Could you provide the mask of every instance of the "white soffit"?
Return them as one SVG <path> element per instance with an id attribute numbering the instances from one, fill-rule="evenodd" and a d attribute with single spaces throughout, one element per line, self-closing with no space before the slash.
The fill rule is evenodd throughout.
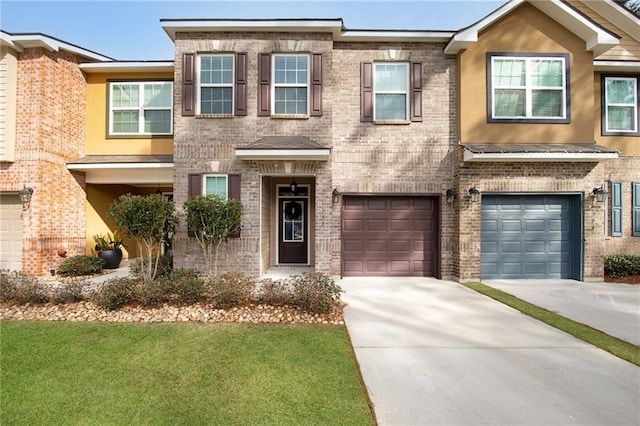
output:
<path id="1" fill-rule="evenodd" d="M 173 184 L 174 170 L 174 163 L 102 163 L 100 164 L 68 164 L 67 169 L 75 171 L 80 171 L 85 173 L 85 182 L 91 184 L 126 184 L 130 185 L 147 184 Z"/>
<path id="2" fill-rule="evenodd" d="M 113 61 L 112 62 L 80 63 L 80 69 L 90 74 L 95 73 L 128 72 L 174 72 L 174 61 Z"/>
<path id="3" fill-rule="evenodd" d="M 330 155 L 330 148 L 322 149 L 243 149 L 237 148 L 235 151 L 237 157 L 243 160 L 306 160 L 327 161 Z"/>
<path id="4" fill-rule="evenodd" d="M 491 25 L 524 3 L 529 3 L 584 40 L 586 44 L 586 50 L 594 52 L 594 56 L 598 56 L 611 48 L 619 44 L 619 39 L 615 36 L 597 25 L 572 8 L 558 0 L 531 1 L 523 0 L 512 0 L 501 7 L 494 12 L 475 24 L 455 34 L 445 48 L 445 54 L 456 54 L 460 51 L 467 48 L 478 40 L 478 33 Z"/>
<path id="5" fill-rule="evenodd" d="M 40 33 L 8 33 L 0 30 L 0 40 L 5 44 L 19 51 L 29 48 L 44 48 L 48 50 L 57 52 L 61 49 L 86 58 L 101 61 L 111 61 L 114 59 L 95 52 Z"/>
<path id="6" fill-rule="evenodd" d="M 617 61 L 599 60 L 595 60 L 594 63 L 594 70 L 600 72 L 631 72 L 635 73 L 640 72 L 640 61 Z"/>

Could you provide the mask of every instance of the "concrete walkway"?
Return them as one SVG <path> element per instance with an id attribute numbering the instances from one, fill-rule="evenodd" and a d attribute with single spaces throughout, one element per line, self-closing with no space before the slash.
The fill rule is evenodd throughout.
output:
<path id="1" fill-rule="evenodd" d="M 635 366 L 454 282 L 425 278 L 346 278 L 337 282 L 345 291 L 345 319 L 359 365 L 380 425 L 560 425 L 573 424 L 640 425 L 640 369 Z"/>
<path id="2" fill-rule="evenodd" d="M 487 280 L 482 282 L 490 286 L 576 321 L 587 325 L 634 344 L 640 347 L 640 285 L 630 285 L 599 282 L 582 282 L 571 280 L 550 279 L 548 280 Z"/>

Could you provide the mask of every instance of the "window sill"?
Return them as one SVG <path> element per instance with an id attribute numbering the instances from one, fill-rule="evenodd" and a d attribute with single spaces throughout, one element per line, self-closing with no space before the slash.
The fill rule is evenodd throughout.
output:
<path id="1" fill-rule="evenodd" d="M 196 114 L 195 117 L 197 119 L 227 119 L 232 118 L 235 116 L 232 114 Z"/>
<path id="2" fill-rule="evenodd" d="M 107 135 L 105 139 L 148 139 L 173 138 L 173 134 L 116 134 L 112 135 Z"/>
<path id="3" fill-rule="evenodd" d="M 271 115 L 271 118 L 276 119 L 287 119 L 302 120 L 306 120 L 310 118 L 310 116 L 305 114 L 276 114 L 278 115 L 275 114 Z"/>
<path id="4" fill-rule="evenodd" d="M 411 124 L 411 121 L 405 120 L 378 120 L 374 121 L 374 124 L 379 125 L 407 125 Z"/>

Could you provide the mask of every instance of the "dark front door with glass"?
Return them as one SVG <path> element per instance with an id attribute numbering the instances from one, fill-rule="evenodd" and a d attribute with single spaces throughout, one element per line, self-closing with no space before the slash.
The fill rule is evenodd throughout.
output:
<path id="1" fill-rule="evenodd" d="M 308 216 L 307 212 L 308 200 L 301 198 L 279 198 L 279 235 L 278 239 L 279 261 L 280 264 L 304 264 L 308 263 L 308 255 L 307 251 L 308 243 Z"/>

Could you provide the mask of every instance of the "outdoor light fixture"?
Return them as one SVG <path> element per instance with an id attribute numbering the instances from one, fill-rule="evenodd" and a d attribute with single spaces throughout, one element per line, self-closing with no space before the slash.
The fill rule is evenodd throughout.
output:
<path id="1" fill-rule="evenodd" d="M 294 178 L 290 184 L 290 188 L 292 193 L 295 194 L 297 189 L 298 184 L 297 183 Z"/>
<path id="2" fill-rule="evenodd" d="M 595 196 L 597 202 L 603 202 L 606 200 L 608 193 L 604 186 L 604 185 L 601 187 L 597 187 L 593 188 L 592 195 Z"/>
<path id="3" fill-rule="evenodd" d="M 30 202 L 34 191 L 32 187 L 27 187 L 23 185 L 23 189 L 19 190 L 18 192 L 22 206 L 22 211 L 27 210 L 30 206 Z"/>
<path id="4" fill-rule="evenodd" d="M 475 184 L 474 186 L 470 188 L 468 192 L 469 192 L 471 200 L 471 202 L 478 202 L 480 199 L 480 191 L 476 188 Z"/>
<path id="5" fill-rule="evenodd" d="M 452 189 L 447 189 L 446 192 L 446 200 L 448 204 L 452 204 L 454 202 L 457 195 L 456 191 Z"/>
<path id="6" fill-rule="evenodd" d="M 332 192 L 332 202 L 335 204 L 340 202 L 340 197 L 341 193 L 339 192 L 337 188 L 333 188 L 335 189 Z"/>

